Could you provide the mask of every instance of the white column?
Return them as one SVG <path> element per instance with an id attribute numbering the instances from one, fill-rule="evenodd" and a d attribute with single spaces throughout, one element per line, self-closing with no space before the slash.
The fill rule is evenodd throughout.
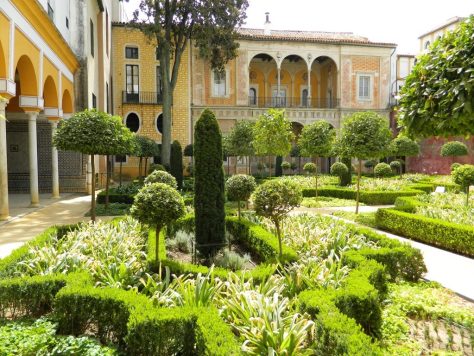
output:
<path id="1" fill-rule="evenodd" d="M 6 132 L 6 114 L 5 109 L 8 101 L 0 97 L 0 220 L 4 220 L 8 219 L 9 215 L 8 183 L 7 151 Z"/>
<path id="2" fill-rule="evenodd" d="M 280 85 L 281 87 L 281 68 L 279 64 L 277 67 L 277 98 L 277 106 L 281 106 Z"/>
<path id="3" fill-rule="evenodd" d="M 59 189 L 59 179 L 58 158 L 58 152 L 57 148 L 53 145 L 52 146 L 52 198 L 56 199 L 60 198 Z M 53 138 L 55 132 L 57 128 L 57 121 L 52 120 L 50 121 L 51 127 L 51 137 Z"/>
<path id="4" fill-rule="evenodd" d="M 38 207 L 39 205 L 38 171 L 37 144 L 37 130 L 36 123 L 38 115 L 38 112 L 27 112 L 28 117 L 29 139 L 29 164 L 30 184 L 30 188 L 31 202 L 30 207 Z"/>

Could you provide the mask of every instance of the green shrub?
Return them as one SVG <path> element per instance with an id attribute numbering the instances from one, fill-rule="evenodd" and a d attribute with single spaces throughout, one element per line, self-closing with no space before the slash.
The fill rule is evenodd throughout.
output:
<path id="1" fill-rule="evenodd" d="M 469 187 L 474 184 L 474 165 L 470 165 L 466 164 L 467 165 L 462 165 L 456 169 L 452 172 L 453 180 L 456 184 L 460 185 L 464 190 L 466 194 L 466 206 L 470 205 L 469 204 Z"/>
<path id="2" fill-rule="evenodd" d="M 378 177 L 386 177 L 391 175 L 392 173 L 392 169 L 389 164 L 382 162 L 383 163 L 378 163 L 374 168 L 374 174 Z"/>
<path id="3" fill-rule="evenodd" d="M 307 174 L 311 174 L 315 173 L 317 168 L 315 164 L 311 162 L 307 162 L 303 167 L 303 172 L 304 170 Z"/>
<path id="4" fill-rule="evenodd" d="M 133 194 L 122 194 L 117 192 L 115 188 L 111 188 L 109 192 L 109 202 L 112 203 L 129 204 L 127 205 L 133 204 L 134 200 L 135 193 Z M 105 204 L 106 198 L 106 193 L 103 191 L 97 195 L 97 204 Z"/>
<path id="5" fill-rule="evenodd" d="M 395 171 L 399 173 L 402 166 L 400 161 L 396 160 L 390 162 L 390 168 Z"/>
<path id="6" fill-rule="evenodd" d="M 330 173 L 333 175 L 340 177 L 348 173 L 348 169 L 346 165 L 344 163 L 340 162 L 336 162 L 331 166 L 330 171 Z"/>
<path id="7" fill-rule="evenodd" d="M 287 161 L 283 161 L 281 164 L 281 168 L 285 171 L 291 169 L 291 163 Z"/>
<path id="8" fill-rule="evenodd" d="M 371 168 L 375 167 L 378 163 L 376 160 L 367 160 L 366 162 L 365 160 L 364 167 L 367 168 Z"/>
<path id="9" fill-rule="evenodd" d="M 463 166 L 459 163 L 456 162 L 452 164 L 450 168 L 450 172 L 452 173 L 458 168 L 461 166 Z"/>
<path id="10" fill-rule="evenodd" d="M 376 215 L 376 222 L 379 227 L 390 232 L 439 247 L 451 251 L 471 256 L 474 256 L 474 228 L 470 226 L 465 226 L 451 223 L 438 219 L 433 219 L 393 209 L 379 209 Z"/>
<path id="11" fill-rule="evenodd" d="M 110 189 L 110 193 L 113 193 L 125 195 L 135 195 L 139 190 L 142 186 L 138 181 L 134 181 L 134 182 L 120 186 Z"/>
<path id="12" fill-rule="evenodd" d="M 230 201 L 238 201 L 238 215 L 240 219 L 240 202 L 242 201 L 247 202 L 256 187 L 256 182 L 254 177 L 252 176 L 238 174 L 231 177 L 227 180 L 226 185 L 227 199 Z"/>
<path id="13" fill-rule="evenodd" d="M 178 185 L 176 179 L 169 173 L 165 171 L 159 170 L 155 170 L 157 171 L 153 171 L 150 175 L 146 177 L 144 182 L 145 184 L 160 183 L 166 184 L 172 188 L 177 189 Z"/>
<path id="14" fill-rule="evenodd" d="M 150 174 L 154 172 L 155 171 L 167 171 L 164 165 L 160 164 L 150 164 L 149 171 L 148 169 L 148 174 Z"/>
<path id="15" fill-rule="evenodd" d="M 457 141 L 446 142 L 441 148 L 440 152 L 441 156 L 446 157 L 463 156 L 468 154 L 468 150 L 467 146 L 464 143 Z"/>
<path id="16" fill-rule="evenodd" d="M 213 112 L 206 109 L 201 115 L 195 126 L 194 141 L 195 177 L 194 197 L 195 219 L 195 229 L 197 248 L 204 256 L 212 256 L 216 251 L 220 249 L 225 242 L 225 213 L 224 174 L 222 160 L 223 155 L 222 144 L 222 138 L 219 126 L 216 118 Z"/>
<path id="17" fill-rule="evenodd" d="M 249 254 L 244 254 L 243 256 L 236 252 L 227 250 L 223 250 L 222 253 L 214 257 L 213 261 L 215 265 L 223 268 L 229 269 L 233 271 L 241 270 L 245 264 L 249 262 L 251 259 Z"/>
<path id="18" fill-rule="evenodd" d="M 174 140 L 171 146 L 170 161 L 170 172 L 172 176 L 176 179 L 177 185 L 177 189 L 180 190 L 183 188 L 183 155 L 181 146 L 178 140 Z"/>

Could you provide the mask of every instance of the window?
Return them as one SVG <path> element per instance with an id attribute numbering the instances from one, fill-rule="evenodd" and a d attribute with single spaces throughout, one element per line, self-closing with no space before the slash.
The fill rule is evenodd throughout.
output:
<path id="1" fill-rule="evenodd" d="M 255 88 L 250 88 L 249 91 L 249 104 L 252 106 L 256 106 L 257 104 L 257 92 Z"/>
<path id="2" fill-rule="evenodd" d="M 137 59 L 139 58 L 139 54 L 138 49 L 137 47 L 126 47 L 125 50 L 125 57 L 128 59 Z"/>
<path id="3" fill-rule="evenodd" d="M 116 155 L 115 158 L 115 162 L 118 163 L 126 163 L 127 161 L 127 156 L 125 155 Z"/>
<path id="4" fill-rule="evenodd" d="M 139 65 L 126 65 L 126 88 L 127 102 L 139 102 Z"/>
<path id="5" fill-rule="evenodd" d="M 157 117 L 156 122 L 156 127 L 159 133 L 162 134 L 163 132 L 163 114 L 161 114 Z"/>
<path id="6" fill-rule="evenodd" d="M 106 44 L 106 51 L 107 57 L 109 54 L 109 16 L 107 10 L 106 11 Z"/>
<path id="7" fill-rule="evenodd" d="M 54 5 L 53 0 L 48 0 L 47 5 L 48 16 L 49 16 L 52 21 L 54 21 Z"/>
<path id="8" fill-rule="evenodd" d="M 94 30 L 94 25 L 92 19 L 90 19 L 90 47 L 92 57 L 94 57 L 94 45 L 95 47 L 94 38 L 95 37 Z"/>
<path id="9" fill-rule="evenodd" d="M 97 109 L 97 99 L 95 94 L 93 92 L 92 95 L 92 107 L 93 109 Z"/>
<path id="10" fill-rule="evenodd" d="M 304 89 L 302 90 L 301 99 L 301 104 L 303 107 L 307 107 L 308 105 L 308 89 Z"/>
<path id="11" fill-rule="evenodd" d="M 359 75 L 358 86 L 359 84 L 358 91 L 358 95 L 359 99 L 365 100 L 369 100 L 371 97 L 370 93 L 371 81 L 371 76 L 367 75 Z"/>
<path id="12" fill-rule="evenodd" d="M 126 126 L 130 131 L 135 133 L 138 132 L 138 131 L 140 127 L 140 120 L 137 114 L 135 113 L 129 113 L 125 120 L 125 124 Z"/>
<path id="13" fill-rule="evenodd" d="M 218 97 L 223 97 L 227 95 L 227 84 L 226 71 L 222 71 L 222 72 L 216 70 L 214 71 L 213 72 L 213 88 L 212 92 L 213 96 Z"/>

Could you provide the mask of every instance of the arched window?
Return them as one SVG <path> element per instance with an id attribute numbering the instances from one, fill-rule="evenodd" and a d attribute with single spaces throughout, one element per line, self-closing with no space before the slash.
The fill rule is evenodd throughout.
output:
<path id="1" fill-rule="evenodd" d="M 163 132 L 163 114 L 161 114 L 157 117 L 156 122 L 156 128 L 161 135 Z"/>
<path id="2" fill-rule="evenodd" d="M 252 107 L 253 106 L 257 105 L 257 93 L 255 88 L 250 88 L 249 91 L 249 103 Z"/>
<path id="3" fill-rule="evenodd" d="M 303 107 L 307 107 L 308 105 L 308 89 L 303 89 L 302 92 L 301 99 L 301 103 Z"/>
<path id="4" fill-rule="evenodd" d="M 129 128 L 130 131 L 135 133 L 138 132 L 138 131 L 140 127 L 140 120 L 137 114 L 135 113 L 131 113 L 127 115 L 125 122 L 126 127 Z"/>

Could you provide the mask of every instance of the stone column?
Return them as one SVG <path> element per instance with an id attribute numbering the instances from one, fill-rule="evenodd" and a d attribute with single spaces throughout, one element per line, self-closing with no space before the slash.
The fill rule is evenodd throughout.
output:
<path id="1" fill-rule="evenodd" d="M 29 164 L 30 184 L 30 188 L 31 202 L 30 207 L 38 207 L 39 205 L 38 171 L 37 144 L 37 127 L 36 123 L 38 115 L 38 112 L 27 112 L 28 119 L 28 123 L 29 147 Z"/>
<path id="2" fill-rule="evenodd" d="M 280 105 L 281 107 L 280 85 L 281 87 L 281 67 L 282 66 L 278 65 L 277 70 L 277 97 L 276 95 L 277 104 L 278 108 Z"/>
<path id="3" fill-rule="evenodd" d="M 311 87 L 311 68 L 312 67 L 308 66 L 308 86 L 307 84 L 308 92 L 307 103 L 307 107 L 311 107 L 312 106 L 311 103 L 312 94 Z"/>
<path id="4" fill-rule="evenodd" d="M 8 102 L 7 100 L 0 97 L 0 220 L 7 220 L 9 216 L 8 182 L 7 152 L 6 131 L 6 113 L 5 109 Z"/>
<path id="5" fill-rule="evenodd" d="M 56 199 L 60 198 L 59 191 L 59 179 L 58 158 L 58 152 L 57 148 L 53 145 L 52 146 L 52 198 Z M 51 137 L 53 138 L 55 132 L 57 128 L 57 121 L 52 120 L 50 121 L 51 129 Z"/>

